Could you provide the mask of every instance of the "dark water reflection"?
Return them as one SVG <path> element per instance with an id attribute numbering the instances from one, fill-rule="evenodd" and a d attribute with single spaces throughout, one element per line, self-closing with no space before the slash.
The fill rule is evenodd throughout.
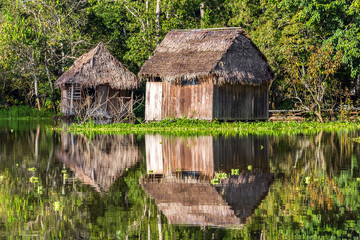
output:
<path id="1" fill-rule="evenodd" d="M 148 239 L 219 239 L 223 238 L 258 239 L 320 239 L 324 238 L 345 239 L 358 239 L 360 230 L 359 213 L 360 206 L 359 183 L 359 144 L 349 139 L 358 136 L 359 132 L 333 132 L 310 135 L 250 136 L 245 137 L 223 136 L 176 137 L 155 135 L 137 136 L 102 135 L 88 136 L 53 132 L 50 124 L 25 121 L 0 121 L 0 237 L 6 239 L 125 239 L 129 238 Z M 223 179 L 213 181 L 220 173 Z"/>

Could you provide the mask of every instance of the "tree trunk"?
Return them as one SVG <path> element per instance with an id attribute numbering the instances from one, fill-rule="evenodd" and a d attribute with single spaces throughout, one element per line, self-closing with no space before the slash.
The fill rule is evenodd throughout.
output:
<path id="1" fill-rule="evenodd" d="M 51 95 L 51 100 L 53 108 L 54 113 L 55 115 L 57 114 L 57 110 L 56 105 L 54 98 L 54 92 L 53 83 L 52 83 L 50 74 L 47 64 L 47 59 L 45 54 L 45 65 L 47 77 L 50 85 Z"/>
<path id="2" fill-rule="evenodd" d="M 36 99 L 36 103 L 39 111 L 40 110 L 41 110 L 40 100 L 39 99 L 38 84 L 38 80 L 35 73 L 34 74 L 34 84 Z"/>
<path id="3" fill-rule="evenodd" d="M 205 3 L 203 2 L 201 3 L 200 4 L 200 10 L 201 22 L 201 26 L 203 26 L 204 22 L 203 22 L 205 14 Z"/>
<path id="4" fill-rule="evenodd" d="M 149 6 L 149 1 L 147 0 L 146 1 L 145 5 L 146 9 L 146 13 L 148 16 L 149 11 L 148 12 Z M 147 16 L 146 25 L 146 27 L 149 29 L 150 28 L 149 19 Z"/>
<path id="5" fill-rule="evenodd" d="M 314 112 L 317 117 L 321 123 L 323 123 L 323 119 L 321 113 L 321 108 L 318 104 L 316 111 Z"/>
<path id="6" fill-rule="evenodd" d="M 355 94 L 356 100 L 360 98 L 360 76 L 358 76 L 356 82 L 355 90 Z"/>
<path id="7" fill-rule="evenodd" d="M 65 67 L 64 69 L 65 65 L 65 56 L 64 52 L 63 43 L 60 43 L 61 49 L 61 53 L 62 59 L 61 57 L 62 69 L 62 73 L 66 72 L 65 71 Z"/>
<path id="8" fill-rule="evenodd" d="M 156 27 L 156 44 L 158 44 L 159 33 L 160 31 L 160 19 L 161 11 L 160 4 L 160 0 L 157 0 L 156 13 L 156 21 L 155 19 Z"/>

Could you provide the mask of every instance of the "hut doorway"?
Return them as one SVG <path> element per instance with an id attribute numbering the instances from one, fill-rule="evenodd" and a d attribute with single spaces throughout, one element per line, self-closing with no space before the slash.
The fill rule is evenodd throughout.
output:
<path id="1" fill-rule="evenodd" d="M 108 97 L 109 87 L 106 85 L 99 85 L 96 90 L 95 105 L 98 111 L 104 114 L 106 112 L 107 108 Z"/>
<path id="2" fill-rule="evenodd" d="M 162 118 L 162 82 L 147 82 L 146 85 L 146 104 L 150 107 L 145 108 L 145 119 L 148 120 L 152 121 L 161 120 Z"/>

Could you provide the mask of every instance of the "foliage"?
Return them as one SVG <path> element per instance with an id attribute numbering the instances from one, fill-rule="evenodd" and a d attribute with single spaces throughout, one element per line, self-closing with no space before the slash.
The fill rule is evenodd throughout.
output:
<path id="1" fill-rule="evenodd" d="M 178 119 L 168 119 L 156 122 L 142 123 L 137 124 L 123 123 L 105 125 L 97 124 L 91 121 L 84 124 L 73 124 L 69 126 L 64 125 L 64 128 L 68 131 L 76 133 L 91 134 L 128 134 L 132 133 L 139 134 L 146 134 L 157 133 L 175 135 L 219 135 L 217 134 L 234 135 L 263 134 L 275 135 L 305 133 L 314 133 L 322 131 L 337 131 L 355 129 L 360 129 L 360 122 L 332 122 L 322 123 L 310 121 L 306 122 L 225 122 L 198 120 L 180 118 Z"/>
<path id="2" fill-rule="evenodd" d="M 113 55 L 125 64 L 131 71 L 138 72 L 143 63 L 151 56 L 156 46 L 170 30 L 219 27 L 243 27 L 267 58 L 276 75 L 270 91 L 271 108 L 294 108 L 296 101 L 287 95 L 293 88 L 288 80 L 297 81 L 291 78 L 294 64 L 299 68 L 304 67 L 320 71 L 326 65 L 314 59 L 321 60 L 316 53 L 325 52 L 328 60 L 333 59 L 331 82 L 337 82 L 336 88 L 327 84 L 326 105 L 333 102 L 341 103 L 341 96 L 332 92 L 338 89 L 348 93 L 355 88 L 358 96 L 360 95 L 360 33 L 360 12 L 358 0 L 341 0 L 325 2 L 321 0 L 298 0 L 294 1 L 284 0 L 214 0 L 208 1 L 194 0 L 147 0 L 143 1 L 71 0 L 60 1 L 50 0 L 19 1 L 3 0 L 0 5 L 0 105 L 11 104 L 15 99 L 33 106 L 35 103 L 42 106 L 47 100 L 52 102 L 54 109 L 61 95 L 53 88 L 53 82 L 70 67 L 74 60 L 102 40 Z M 308 95 L 298 96 L 303 101 L 308 101 Z M 144 95 L 144 88 L 136 94 Z M 200 5 L 204 5 L 203 15 L 200 10 Z M 333 46 L 331 52 L 326 49 L 329 45 Z M 161 13 L 155 13 L 158 5 Z M 306 76 L 310 76 L 311 71 L 307 71 Z"/>
<path id="3" fill-rule="evenodd" d="M 38 109 L 30 107 L 31 106 L 13 106 L 9 108 L 0 108 L 0 119 L 11 119 L 28 118 L 33 119 L 40 118 L 44 118 L 48 119 L 53 117 L 53 113 L 50 109 L 46 110 L 42 109 L 39 111 Z"/>
<path id="4" fill-rule="evenodd" d="M 332 77 L 340 66 L 340 61 L 342 56 L 341 51 L 337 53 L 334 60 L 333 57 L 333 51 L 330 44 L 323 49 L 322 48 L 315 50 L 313 46 L 311 47 L 312 51 L 306 64 L 300 62 L 299 58 L 291 54 L 288 60 L 288 77 L 286 77 L 287 83 L 290 87 L 288 94 L 289 98 L 295 99 L 301 109 L 315 113 L 319 120 L 323 123 L 323 119 L 320 112 L 326 107 L 332 108 L 336 104 L 328 101 L 335 100 L 336 94 L 341 95 L 338 91 L 339 85 L 337 81 Z"/>

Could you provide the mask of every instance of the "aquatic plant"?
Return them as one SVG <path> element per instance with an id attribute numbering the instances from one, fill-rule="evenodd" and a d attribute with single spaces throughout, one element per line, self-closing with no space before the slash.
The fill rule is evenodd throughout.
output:
<path id="1" fill-rule="evenodd" d="M 260 134 L 276 135 L 287 134 L 297 134 L 301 133 L 308 134 L 316 133 L 322 131 L 343 131 L 360 129 L 360 122 L 333 122 L 321 123 L 313 121 L 297 122 L 236 122 L 228 123 L 230 122 L 209 121 L 180 118 L 178 119 L 164 120 L 156 122 L 142 123 L 133 124 L 127 123 L 121 123 L 105 125 L 97 124 L 91 121 L 84 124 L 73 124 L 69 126 L 63 126 L 63 128 L 58 128 L 58 130 L 66 129 L 68 131 L 75 133 L 81 133 L 89 135 L 96 134 L 128 134 L 132 133 L 140 135 L 147 134 L 182 135 L 186 136 L 193 135 L 237 135 Z"/>

